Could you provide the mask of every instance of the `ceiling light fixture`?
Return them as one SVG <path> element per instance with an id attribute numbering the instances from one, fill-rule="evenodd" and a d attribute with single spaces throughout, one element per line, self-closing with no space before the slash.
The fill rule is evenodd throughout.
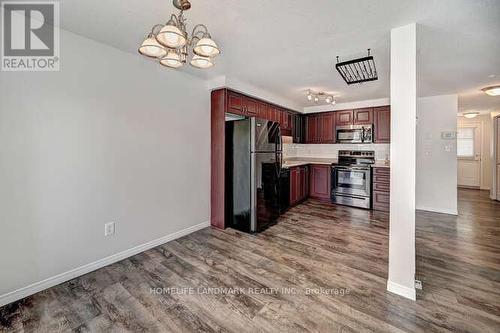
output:
<path id="1" fill-rule="evenodd" d="M 199 24 L 194 27 L 190 37 L 188 36 L 186 20 L 183 15 L 185 11 L 191 8 L 191 3 L 187 0 L 173 0 L 173 5 L 181 11 L 178 15 L 172 14 L 169 20 L 166 24 L 160 24 L 154 25 L 146 38 L 139 48 L 139 53 L 145 56 L 159 59 L 161 65 L 172 68 L 178 68 L 183 66 L 187 61 L 189 54 L 189 49 L 192 49 L 193 56 L 189 63 L 194 67 L 203 69 L 212 67 L 214 65 L 213 58 L 220 54 L 220 50 L 216 43 L 212 39 L 207 27 L 203 24 Z"/>
<path id="2" fill-rule="evenodd" d="M 500 96 L 500 85 L 496 85 L 498 86 L 493 86 L 487 87 L 482 89 L 482 91 L 491 96 Z"/>
<path id="3" fill-rule="evenodd" d="M 466 112 L 468 113 L 464 113 L 463 116 L 468 119 L 472 119 L 478 116 L 479 114 L 479 112 Z"/>
<path id="4" fill-rule="evenodd" d="M 330 104 L 335 105 L 336 102 L 334 96 L 326 94 L 327 93 L 321 92 L 314 92 L 310 90 L 308 90 L 308 92 L 306 96 L 309 102 L 310 101 L 314 101 L 314 103 L 318 103 L 320 100 L 321 98 L 326 104 Z"/>

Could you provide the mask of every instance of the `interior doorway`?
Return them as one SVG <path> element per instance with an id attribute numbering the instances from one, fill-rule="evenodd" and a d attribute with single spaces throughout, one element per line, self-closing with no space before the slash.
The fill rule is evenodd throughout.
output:
<path id="1" fill-rule="evenodd" d="M 492 185 L 493 183 L 491 194 L 491 198 L 500 201 L 500 115 L 493 118 L 493 152 L 494 162 L 493 171 L 494 169 Z"/>
<path id="2" fill-rule="evenodd" d="M 499 191 L 499 177 L 496 175 L 500 173 L 498 165 L 499 153 L 497 147 L 499 145 L 498 132 L 498 122 L 499 116 L 488 113 L 479 113 L 471 119 L 460 115 L 457 122 L 457 183 L 459 188 L 463 188 L 478 189 L 488 191 L 490 199 L 500 199 L 497 195 Z"/>
<path id="3" fill-rule="evenodd" d="M 458 169 L 458 187 L 481 189 L 481 172 L 482 130 L 481 122 L 466 121 L 468 122 L 459 122 L 459 125 L 457 129 L 457 147 Z"/>

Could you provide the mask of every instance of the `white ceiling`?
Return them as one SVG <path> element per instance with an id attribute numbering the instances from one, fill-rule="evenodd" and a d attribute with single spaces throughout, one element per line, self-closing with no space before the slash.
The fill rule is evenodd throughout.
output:
<path id="1" fill-rule="evenodd" d="M 208 71 L 182 69 L 194 75 L 209 78 L 226 75 L 268 91 L 302 106 L 311 106 L 305 99 L 305 91 L 310 88 L 335 94 L 339 103 L 389 97 L 390 33 L 391 28 L 414 22 L 419 23 L 419 69 L 420 73 L 419 96 L 459 93 L 460 110 L 500 110 L 500 97 L 489 97 L 478 90 L 486 85 L 500 84 L 500 2 L 496 0 L 350 0 L 271 0 L 192 0 L 192 9 L 186 13 L 190 27 L 197 23 L 205 23 L 222 49 L 222 53 L 216 60 L 216 66 Z M 165 22 L 174 9 L 170 0 L 63 0 L 61 4 L 61 24 L 62 28 L 135 54 L 138 46 L 154 24 Z M 360 85 L 347 86 L 334 69 L 335 56 L 339 55 L 343 60 L 365 55 L 366 48 L 371 48 L 377 65 L 380 80 Z"/>

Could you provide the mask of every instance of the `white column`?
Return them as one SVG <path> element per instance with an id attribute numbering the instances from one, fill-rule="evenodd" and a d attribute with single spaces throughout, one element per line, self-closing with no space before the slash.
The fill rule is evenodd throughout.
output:
<path id="1" fill-rule="evenodd" d="M 391 158 L 390 215 L 389 252 L 389 273 L 387 289 L 392 292 L 410 299 L 416 300 L 414 284 L 415 268 L 415 204 L 416 188 L 415 184 L 416 174 L 416 87 L 417 78 L 416 24 L 412 23 L 408 25 L 391 30 L 391 72 L 390 76 L 391 104 Z"/>

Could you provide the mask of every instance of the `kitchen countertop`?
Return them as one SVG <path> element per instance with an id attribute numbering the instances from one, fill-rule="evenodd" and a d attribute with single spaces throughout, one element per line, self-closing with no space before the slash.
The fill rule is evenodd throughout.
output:
<path id="1" fill-rule="evenodd" d="M 292 158 L 285 161 L 284 160 L 283 167 L 286 168 L 294 167 L 311 164 L 325 165 L 329 165 L 337 163 L 339 161 L 335 158 Z"/>
<path id="2" fill-rule="evenodd" d="M 283 168 L 287 168 L 294 167 L 311 164 L 324 165 L 329 165 L 338 163 L 338 159 L 334 158 L 305 158 L 295 157 L 287 160 L 283 162 Z M 371 167 L 378 167 L 389 168 L 391 163 L 388 163 L 384 160 L 377 160 Z"/>
<path id="3" fill-rule="evenodd" d="M 390 163 L 388 160 L 387 162 L 384 160 L 377 160 L 374 165 L 373 163 L 371 166 L 373 167 L 384 168 L 390 168 Z"/>

